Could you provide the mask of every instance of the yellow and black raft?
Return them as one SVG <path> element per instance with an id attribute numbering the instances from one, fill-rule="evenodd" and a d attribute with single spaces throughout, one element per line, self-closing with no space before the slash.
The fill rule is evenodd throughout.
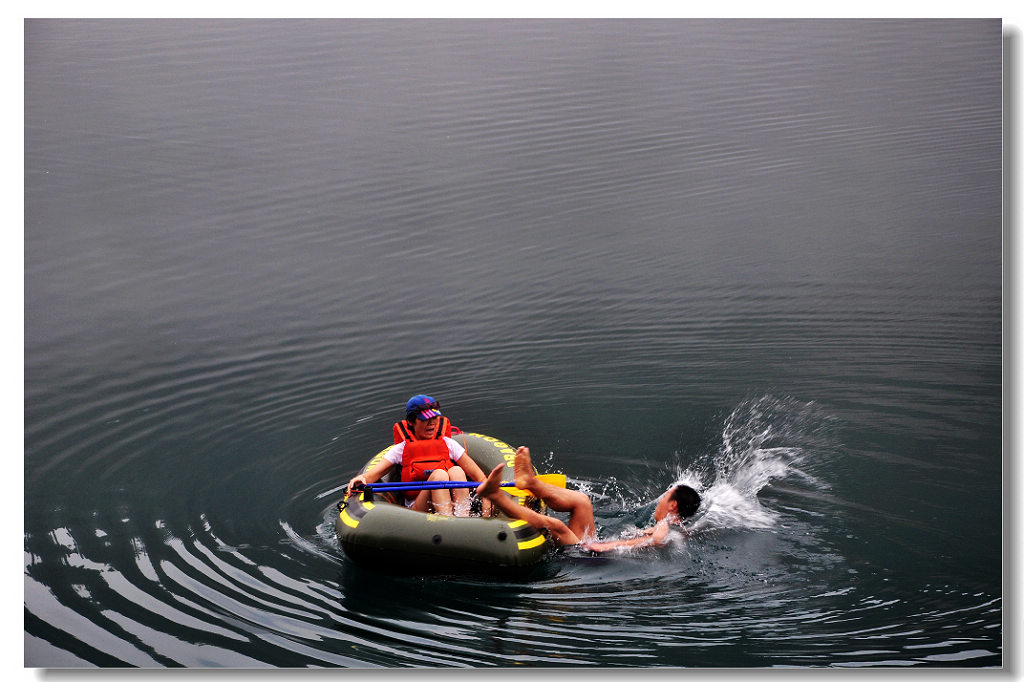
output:
<path id="1" fill-rule="evenodd" d="M 481 574 L 503 577 L 524 576 L 540 563 L 551 547 L 545 536 L 523 521 L 501 516 L 487 517 L 455 517 L 414 511 L 405 507 L 401 492 L 373 491 L 353 491 L 340 505 L 335 527 L 339 543 L 348 557 L 356 564 L 375 571 L 391 574 Z M 499 464 L 504 464 L 503 482 L 514 481 L 514 450 L 507 444 L 493 437 L 474 433 L 461 433 L 453 436 L 486 473 Z M 386 452 L 386 447 L 366 463 L 360 471 L 364 472 L 379 462 Z M 382 481 L 398 481 L 400 472 L 394 467 Z M 521 491 L 506 487 L 513 494 Z M 519 496 L 521 503 L 527 503 L 526 498 Z"/>

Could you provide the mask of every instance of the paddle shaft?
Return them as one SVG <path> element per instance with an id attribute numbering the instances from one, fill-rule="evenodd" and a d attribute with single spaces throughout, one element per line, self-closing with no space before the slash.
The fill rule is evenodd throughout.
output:
<path id="1" fill-rule="evenodd" d="M 470 481 L 425 481 L 422 482 L 371 483 L 364 486 L 364 489 L 371 489 L 379 491 L 400 491 L 423 490 L 446 489 L 477 488 L 482 482 Z M 500 484 L 505 487 L 514 487 L 514 483 L 509 482 Z"/>
<path id="2" fill-rule="evenodd" d="M 377 482 L 367 484 L 363 487 L 384 491 L 400 491 L 442 489 L 473 488 L 478 486 L 481 482 L 469 481 L 415 481 Z M 538 480 L 563 488 L 566 488 L 566 477 L 562 474 L 537 474 Z M 502 482 L 501 487 L 515 487 L 514 482 Z"/>

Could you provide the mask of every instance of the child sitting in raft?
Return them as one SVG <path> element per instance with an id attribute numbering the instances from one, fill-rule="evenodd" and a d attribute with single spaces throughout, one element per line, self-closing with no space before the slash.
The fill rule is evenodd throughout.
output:
<path id="1" fill-rule="evenodd" d="M 659 546 L 666 544 L 671 525 L 681 525 L 685 519 L 695 514 L 700 504 L 700 495 L 692 488 L 685 485 L 674 486 L 660 497 L 654 512 L 655 525 L 645 530 L 638 537 L 622 540 L 599 542 L 591 540 L 596 536 L 592 503 L 585 493 L 555 486 L 539 479 L 534 472 L 528 448 L 520 447 L 515 454 L 515 485 L 540 499 L 552 510 L 570 513 L 568 524 L 559 519 L 541 514 L 517 503 L 500 488 L 502 466 L 495 467 L 484 482 L 476 490 L 477 495 L 491 501 L 492 505 L 508 516 L 523 520 L 535 528 L 547 534 L 557 545 L 580 545 L 581 549 L 602 552 L 624 547 Z"/>
<path id="2" fill-rule="evenodd" d="M 485 481 L 484 472 L 457 441 L 449 437 L 451 430 L 450 421 L 440 413 L 438 402 L 427 395 L 419 394 L 407 401 L 406 418 L 393 426 L 396 444 L 387 451 L 379 462 L 364 473 L 356 476 L 349 482 L 348 489 L 353 490 L 358 486 L 376 482 L 395 466 L 401 466 L 403 481 Z M 420 512 L 432 511 L 442 515 L 468 516 L 470 509 L 469 488 L 453 489 L 441 489 L 405 492 L 405 506 Z M 489 511 L 489 503 L 484 506 L 485 516 Z"/>

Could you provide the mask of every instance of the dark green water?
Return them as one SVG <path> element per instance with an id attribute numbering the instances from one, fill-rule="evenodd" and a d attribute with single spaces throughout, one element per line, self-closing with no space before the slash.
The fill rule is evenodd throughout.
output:
<path id="1" fill-rule="evenodd" d="M 25 665 L 32 667 L 576 666 L 729 667 L 1001 666 L 1003 660 L 1002 515 L 1001 26 L 999 21 L 31 21 L 25 24 Z M 531 447 L 542 471 L 560 471 L 594 497 L 601 537 L 623 537 L 649 521 L 655 496 L 676 480 L 699 486 L 709 507 L 699 532 L 686 543 L 601 564 L 552 561 L 530 582 L 401 579 L 370 575 L 345 559 L 332 533 L 339 487 L 390 439 L 390 425 L 417 391 L 436 396 L 457 425 Z"/>

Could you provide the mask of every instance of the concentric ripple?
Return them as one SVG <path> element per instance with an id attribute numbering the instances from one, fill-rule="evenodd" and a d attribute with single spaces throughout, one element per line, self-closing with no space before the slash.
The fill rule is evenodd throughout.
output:
<path id="1" fill-rule="evenodd" d="M 235 21 L 29 20 L 25 26 L 24 628 L 26 665 L 33 667 L 589 667 L 998 666 L 1002 664 L 1001 34 L 999 21 Z M 531 447 L 539 468 L 562 473 L 593 498 L 601 538 L 628 538 L 650 523 L 656 500 L 672 483 L 687 482 L 705 498 L 691 534 L 662 548 L 594 557 L 568 550 L 550 557 L 529 580 L 387 578 L 352 565 L 333 537 L 333 508 L 347 479 L 384 446 L 409 394 L 432 393 L 457 425 Z"/>

